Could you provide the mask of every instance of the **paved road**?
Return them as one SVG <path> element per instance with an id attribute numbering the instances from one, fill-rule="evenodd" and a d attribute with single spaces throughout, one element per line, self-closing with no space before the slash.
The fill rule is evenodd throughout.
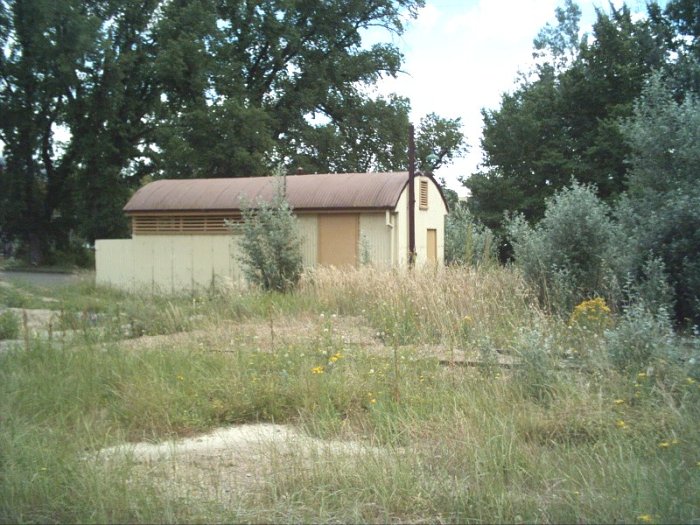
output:
<path id="1" fill-rule="evenodd" d="M 0 281 L 14 282 L 12 281 L 25 282 L 34 285 L 47 287 L 72 283 L 85 278 L 84 276 L 76 274 L 66 273 L 34 272 L 8 271 L 0 271 Z"/>

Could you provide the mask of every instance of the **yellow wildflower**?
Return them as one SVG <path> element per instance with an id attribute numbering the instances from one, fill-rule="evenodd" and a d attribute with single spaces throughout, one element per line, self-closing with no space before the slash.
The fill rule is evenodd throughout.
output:
<path id="1" fill-rule="evenodd" d="M 639 379 L 643 379 L 647 377 L 647 376 L 646 372 L 639 372 L 637 375 L 637 376 Z"/>
<path id="2" fill-rule="evenodd" d="M 627 427 L 627 425 L 624 420 L 623 420 L 620 419 L 616 421 L 616 424 L 617 428 L 623 429 Z"/>
<path id="3" fill-rule="evenodd" d="M 311 369 L 312 374 L 323 374 L 324 372 L 324 367 L 322 366 L 317 366 Z"/>
<path id="4" fill-rule="evenodd" d="M 671 444 L 667 441 L 663 441 L 658 444 L 659 449 L 660 448 L 668 448 L 670 445 Z"/>
<path id="5" fill-rule="evenodd" d="M 621 405 L 625 403 L 625 400 L 623 399 L 615 399 L 614 402 L 615 405 Z"/>
<path id="6" fill-rule="evenodd" d="M 582 302 L 575 307 L 569 319 L 569 326 L 579 325 L 585 328 L 595 329 L 611 325 L 611 311 L 601 296 Z"/>
<path id="7" fill-rule="evenodd" d="M 686 380 L 687 383 L 691 385 L 697 382 L 696 381 L 696 380 L 690 377 L 687 377 Z"/>
<path id="8" fill-rule="evenodd" d="M 334 363 L 343 357 L 341 353 L 339 352 L 337 352 L 329 358 L 330 363 Z"/>
<path id="9" fill-rule="evenodd" d="M 651 523 L 653 520 L 653 516 L 649 514 L 642 514 L 637 517 L 637 519 L 640 521 L 644 523 Z"/>
<path id="10" fill-rule="evenodd" d="M 180 374 L 177 375 L 177 380 L 180 381 L 184 381 L 184 376 Z"/>

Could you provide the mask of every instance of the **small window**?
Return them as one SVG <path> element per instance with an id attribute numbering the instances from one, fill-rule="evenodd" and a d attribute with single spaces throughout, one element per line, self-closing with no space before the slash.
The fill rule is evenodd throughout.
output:
<path id="1" fill-rule="evenodd" d="M 428 210 L 428 180 L 420 180 L 419 193 L 419 208 L 422 210 Z"/>

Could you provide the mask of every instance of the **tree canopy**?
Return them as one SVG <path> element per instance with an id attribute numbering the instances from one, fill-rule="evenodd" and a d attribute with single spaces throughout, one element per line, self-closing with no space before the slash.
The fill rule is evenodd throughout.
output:
<path id="1" fill-rule="evenodd" d="M 545 200 L 574 180 L 584 184 L 594 184 L 600 197 L 612 204 L 627 187 L 627 159 L 632 152 L 620 129 L 620 120 L 631 116 L 635 100 L 640 96 L 645 80 L 653 71 L 662 70 L 666 76 L 674 78 L 679 96 L 697 86 L 696 64 L 698 49 L 697 3 L 683 0 L 671 1 L 664 10 L 654 3 L 648 4 L 648 16 L 637 20 L 626 5 L 619 8 L 610 5 L 609 12 L 598 8 L 591 35 L 580 35 L 580 9 L 570 0 L 556 11 L 557 25 L 547 25 L 535 39 L 534 52 L 537 64 L 531 72 L 522 75 L 516 90 L 502 95 L 500 107 L 482 110 L 484 127 L 481 143 L 484 154 L 481 170 L 462 180 L 471 193 L 470 208 L 477 219 L 501 232 L 505 211 L 522 212 L 528 221 L 535 222 L 544 216 Z"/>
<path id="2" fill-rule="evenodd" d="M 368 88 L 385 76 L 395 76 L 400 70 L 402 56 L 393 44 L 362 45 L 362 31 L 375 26 L 400 35 L 406 17 L 414 16 L 424 0 L 97 0 L 79 1 L 28 0 L 20 2 L 0 0 L 0 140 L 4 147 L 5 166 L 0 175 L 0 236 L 19 241 L 36 262 L 47 249 L 63 249 L 71 243 L 124 235 L 128 230 L 120 208 L 145 176 L 175 178 L 253 176 L 267 174 L 279 163 L 293 169 L 330 172 L 405 169 L 410 100 L 396 96 L 372 97 Z M 428 114 L 418 128 L 418 147 L 435 153 L 447 164 L 465 148 L 459 121 Z"/>

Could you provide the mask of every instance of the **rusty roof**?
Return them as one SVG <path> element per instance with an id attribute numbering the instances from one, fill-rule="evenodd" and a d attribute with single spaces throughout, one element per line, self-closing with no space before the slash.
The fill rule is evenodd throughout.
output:
<path id="1" fill-rule="evenodd" d="M 138 190 L 123 209 L 129 214 L 144 212 L 177 211 L 222 211 L 239 210 L 246 205 L 254 206 L 256 202 L 270 200 L 275 194 L 275 177 L 248 177 L 238 178 L 161 180 L 150 183 Z M 408 172 L 390 172 L 386 173 L 364 173 L 292 175 L 286 177 L 286 197 L 292 208 L 298 210 L 345 209 L 394 209 L 408 180 Z"/>

